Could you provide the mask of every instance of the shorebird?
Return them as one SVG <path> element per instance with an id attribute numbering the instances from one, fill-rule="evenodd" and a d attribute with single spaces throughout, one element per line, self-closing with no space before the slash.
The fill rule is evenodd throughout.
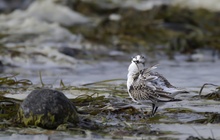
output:
<path id="1" fill-rule="evenodd" d="M 132 99 L 135 102 L 143 104 L 152 104 L 152 112 L 151 116 L 153 116 L 156 112 L 159 106 L 163 105 L 164 103 L 169 102 L 182 101 L 179 99 L 177 99 L 173 98 L 174 94 L 178 94 L 176 90 L 173 94 L 164 90 L 167 88 L 176 88 L 168 82 L 168 80 L 158 73 L 152 73 L 151 71 L 156 68 L 156 66 L 145 68 L 145 59 L 142 55 L 138 55 L 132 59 L 131 63 L 128 68 L 127 83 L 127 88 L 129 95 Z"/>
<path id="2" fill-rule="evenodd" d="M 179 93 L 187 93 L 189 92 L 183 89 L 178 88 L 174 86 L 161 74 L 157 72 L 150 71 L 156 68 L 156 66 L 154 66 L 150 69 L 146 68 L 145 67 L 146 60 L 144 56 L 140 55 L 138 55 L 134 57 L 133 58 L 129 67 L 128 71 L 132 72 L 133 73 L 137 73 L 138 71 L 139 75 L 141 72 L 146 74 L 152 77 L 158 77 L 149 81 L 149 80 L 147 81 L 149 86 L 151 85 L 160 90 L 171 93 L 171 96 L 175 97 L 174 96 Z M 145 72 L 147 71 L 145 70 L 151 70 L 149 71 Z"/>

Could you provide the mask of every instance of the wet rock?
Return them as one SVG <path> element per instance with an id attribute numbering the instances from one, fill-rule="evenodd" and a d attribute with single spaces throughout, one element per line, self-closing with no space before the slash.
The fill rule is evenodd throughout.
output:
<path id="1" fill-rule="evenodd" d="M 86 23 L 89 21 L 88 18 L 87 18 L 79 13 L 71 10 L 67 7 L 57 4 L 51 0 L 43 1 L 38 0 L 31 5 L 30 6 L 27 11 L 27 15 L 28 17 L 33 16 L 36 18 L 37 18 L 44 21 L 60 23 L 62 25 L 68 26 L 71 25 L 75 24 Z"/>
<path id="2" fill-rule="evenodd" d="M 64 6 L 56 3 L 52 0 L 43 1 L 41 0 L 36 0 L 25 10 L 24 11 L 20 10 L 17 10 L 12 13 L 9 15 L 2 15 L 2 17 L 1 18 L 6 20 L 11 18 L 20 19 L 35 18 L 41 20 L 41 21 L 54 22 L 61 24 L 66 26 L 75 24 L 86 23 L 89 21 L 88 18 L 79 13 L 72 10 L 67 7 Z"/>
<path id="3" fill-rule="evenodd" d="M 1 60 L 0 63 L 0 73 L 3 72 L 3 66 L 4 66 Z"/>
<path id="4" fill-rule="evenodd" d="M 88 53 L 80 49 L 68 47 L 61 47 L 57 50 L 61 53 L 75 58 L 82 58 L 84 56 L 88 55 Z"/>
<path id="5" fill-rule="evenodd" d="M 40 42 L 56 41 L 60 41 L 65 40 L 63 41 L 67 42 L 67 39 L 74 40 L 75 38 L 71 37 L 71 33 L 70 33 L 65 29 L 58 25 L 62 25 L 66 26 L 75 24 L 86 23 L 88 22 L 88 19 L 82 15 L 69 9 L 66 7 L 55 3 L 50 0 L 46 1 L 40 1 L 40 0 L 32 3 L 27 10 L 23 11 L 19 10 L 13 12 L 13 13 L 6 15 L 0 15 L 0 30 L 2 34 L 12 35 L 17 34 L 20 36 L 25 35 L 34 35 L 34 37 L 38 35 L 45 34 L 45 36 L 43 36 L 39 37 Z M 24 42 L 29 39 L 31 38 L 25 39 L 25 37 L 22 41 Z M 54 36 L 50 38 L 47 37 L 50 36 Z"/>
<path id="6" fill-rule="evenodd" d="M 88 18 L 72 10 L 65 6 L 56 3 L 51 0 L 36 0 L 25 10 L 17 10 L 9 14 L 4 14 L 0 15 L 0 44 L 3 44 L 7 50 L 12 50 L 18 52 L 23 55 L 18 55 L 11 57 L 11 52 L 2 54 L 5 60 L 3 61 L 7 64 L 22 67 L 31 67 L 35 64 L 40 64 L 39 66 L 47 65 L 60 67 L 65 66 L 69 66 L 75 64 L 75 60 L 73 60 L 66 56 L 61 55 L 57 50 L 58 47 L 63 46 L 63 44 L 67 44 L 70 46 L 81 46 L 80 42 L 83 38 L 79 35 L 75 35 L 62 26 L 66 26 L 76 24 L 87 23 Z"/>
<path id="7" fill-rule="evenodd" d="M 73 3 L 73 9 L 75 9 L 75 10 L 80 12 L 81 13 L 88 15 L 93 15 L 94 17 L 94 14 L 103 15 L 107 15 L 118 12 L 119 8 L 118 4 L 112 4 L 115 2 L 111 1 L 111 2 L 103 0 L 99 1 L 81 1 L 79 0 Z"/>
<path id="8" fill-rule="evenodd" d="M 25 124 L 26 125 L 31 125 L 38 126 L 43 128 L 54 129 L 61 124 L 63 124 L 69 122 L 74 124 L 78 122 L 78 116 L 76 112 L 76 109 L 72 102 L 61 92 L 55 90 L 45 89 L 38 89 L 33 91 L 32 91 L 22 103 L 19 109 L 17 116 L 17 120 L 21 123 Z"/>
<path id="9" fill-rule="evenodd" d="M 33 2 L 27 9 L 23 11 L 21 10 L 17 10 L 11 13 L 12 14 L 3 15 L 5 14 L 0 15 L 0 30 L 2 34 L 6 34 L 9 35 L 8 40 L 9 43 L 10 41 L 10 35 L 14 35 L 16 34 L 19 36 L 27 35 L 31 35 L 36 38 L 39 35 L 44 35 L 46 36 L 41 36 L 36 40 L 40 40 L 37 42 L 42 42 L 63 41 L 67 42 L 76 39 L 73 37 L 71 37 L 72 34 L 68 32 L 65 28 L 61 27 L 60 25 L 68 26 L 69 25 L 85 23 L 89 22 L 89 19 L 79 13 L 73 11 L 67 7 L 57 4 L 51 0 L 43 1 L 38 0 L 38 1 Z M 25 41 L 30 40 L 30 38 L 26 39 L 25 40 L 25 36 L 22 41 L 28 43 Z M 34 44 L 33 43 L 28 45 L 30 46 Z M 51 36 L 53 37 L 48 37 Z"/>

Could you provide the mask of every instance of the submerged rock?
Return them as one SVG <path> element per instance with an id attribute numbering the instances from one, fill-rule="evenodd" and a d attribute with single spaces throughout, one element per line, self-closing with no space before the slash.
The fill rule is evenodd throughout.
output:
<path id="1" fill-rule="evenodd" d="M 78 122 L 78 115 L 76 111 L 76 109 L 72 102 L 61 92 L 55 90 L 45 89 L 39 89 L 31 92 L 27 97 L 22 103 L 19 109 L 17 116 L 17 120 L 21 123 L 22 123 L 26 125 L 33 125 L 38 126 L 44 128 L 53 129 L 57 128 L 60 124 L 63 124 L 69 122 L 74 124 Z"/>

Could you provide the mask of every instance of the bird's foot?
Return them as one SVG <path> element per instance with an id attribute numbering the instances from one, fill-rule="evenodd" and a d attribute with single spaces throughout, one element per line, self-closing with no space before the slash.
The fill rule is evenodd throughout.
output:
<path id="1" fill-rule="evenodd" d="M 154 116 L 154 114 L 147 114 L 146 117 L 150 118 Z"/>

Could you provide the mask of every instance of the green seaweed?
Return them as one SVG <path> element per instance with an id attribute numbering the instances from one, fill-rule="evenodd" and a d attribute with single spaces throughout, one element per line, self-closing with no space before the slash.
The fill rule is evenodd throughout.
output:
<path id="1" fill-rule="evenodd" d="M 53 84 L 45 84 L 43 81 L 41 71 L 39 71 L 39 75 L 41 86 L 41 88 L 48 87 L 53 87 Z"/>
<path id="2" fill-rule="evenodd" d="M 213 114 L 209 114 L 207 119 L 206 122 L 207 123 L 218 123 L 216 124 L 220 123 L 220 114 L 216 113 L 211 113 Z"/>
<path id="3" fill-rule="evenodd" d="M 32 125 L 35 126 L 39 126 L 45 128 L 52 129 L 57 128 L 58 123 L 57 122 L 55 118 L 55 115 L 49 113 L 49 112 L 46 114 L 36 114 L 30 113 L 29 116 L 25 116 L 22 110 L 23 109 L 19 109 L 19 111 L 17 113 L 16 122 L 19 123 L 24 124 L 26 126 Z M 72 113 L 73 114 L 69 114 L 66 118 L 63 119 L 63 123 L 72 122 L 77 122 L 78 116 L 76 114 Z"/>
<path id="4" fill-rule="evenodd" d="M 13 119 L 16 114 L 17 111 L 19 107 L 21 101 L 19 100 L 17 100 L 9 98 L 2 96 L 0 96 L 0 121 L 5 120 L 9 120 Z"/>
<path id="5" fill-rule="evenodd" d="M 200 90 L 199 93 L 199 97 L 202 98 L 209 99 L 212 100 L 210 99 L 215 100 L 220 100 L 220 91 L 218 85 L 217 85 L 210 83 L 207 83 L 203 84 L 203 85 Z M 207 95 L 202 95 L 202 90 L 203 90 L 205 86 L 208 86 L 206 85 L 217 86 L 216 91 L 215 91 L 211 93 L 205 94 Z"/>
<path id="6" fill-rule="evenodd" d="M 194 112 L 194 111 L 188 108 L 166 108 L 165 110 L 170 113 L 190 113 Z"/>
<path id="7" fill-rule="evenodd" d="M 109 80 L 104 80 L 96 82 L 83 84 L 82 86 L 96 85 L 98 84 L 98 85 L 106 83 L 118 81 L 122 80 L 126 80 L 124 79 L 107 79 Z"/>
<path id="8" fill-rule="evenodd" d="M 78 124 L 75 125 L 71 123 L 69 123 L 68 118 L 65 119 L 63 124 L 57 127 L 57 130 L 67 132 L 73 135 L 76 135 L 81 132 L 91 131 L 92 133 L 96 133 L 102 136 L 109 136 L 114 135 L 114 138 L 123 138 L 121 135 L 131 137 L 138 136 L 160 136 L 161 139 L 170 139 L 167 135 L 176 133 L 172 132 L 158 131 L 153 130 L 150 126 L 152 124 L 158 124 L 162 123 L 169 124 L 183 123 L 188 125 L 193 124 L 206 124 L 210 123 L 217 124 L 219 123 L 219 114 L 217 113 L 196 112 L 188 108 L 167 108 L 163 109 L 162 113 L 158 112 L 159 113 L 152 117 L 148 116 L 148 111 L 143 112 L 143 111 L 132 106 L 131 107 L 132 100 L 128 98 L 129 96 L 126 90 L 126 84 L 115 84 L 115 82 L 124 82 L 124 79 L 106 79 L 108 80 L 99 81 L 79 86 L 70 86 L 65 84 L 63 80 L 60 80 L 60 87 L 56 88 L 56 89 L 67 92 L 76 90 L 77 91 L 81 91 L 82 94 L 71 100 L 77 108 L 80 120 Z M 28 117 L 24 119 L 22 115 L 19 116 L 18 109 L 21 102 L 20 100 L 16 100 L 0 96 L 0 104 L 1 102 L 0 111 L 5 113 L 0 113 L 0 128 L 4 130 L 12 126 L 17 126 L 21 128 L 27 128 L 32 127 L 29 125 L 42 125 L 46 122 L 41 121 L 45 117 L 44 115 Z M 170 122 L 170 115 L 175 115 L 178 113 L 184 113 L 188 115 L 198 114 L 205 117 L 204 118 L 186 122 L 182 122 L 178 120 L 175 122 Z M 37 88 L 42 88 L 47 86 L 43 81 L 41 73 L 40 75 L 41 85 L 40 87 L 36 87 L 36 85 L 12 84 L 12 86 L 15 86 L 14 89 L 21 89 L 24 91 Z M 50 114 L 45 115 L 51 122 L 55 122 L 55 118 Z M 14 76 L 8 77 L 2 79 L 11 79 L 15 81 L 20 81 Z M 18 115 L 17 119 L 14 124 L 12 117 Z M 5 120 L 9 121 L 11 123 L 4 123 Z M 9 105 L 5 107 L 4 101 Z M 201 95 L 201 98 L 205 97 L 207 95 Z M 217 88 L 216 93 L 218 90 L 218 86 Z M 53 84 L 50 85 L 53 87 Z M 30 87 L 29 89 L 26 87 Z"/>
<path id="9" fill-rule="evenodd" d="M 216 140 L 213 138 L 209 138 L 211 137 L 207 138 L 201 137 L 190 136 L 185 140 Z"/>
<path id="10" fill-rule="evenodd" d="M 13 74 L 15 75 L 8 76 L 0 77 L 0 85 L 16 86 L 20 85 L 25 86 L 33 85 L 32 84 L 32 82 L 31 81 L 27 79 L 23 79 L 17 80 L 16 76 L 19 74 Z"/>

